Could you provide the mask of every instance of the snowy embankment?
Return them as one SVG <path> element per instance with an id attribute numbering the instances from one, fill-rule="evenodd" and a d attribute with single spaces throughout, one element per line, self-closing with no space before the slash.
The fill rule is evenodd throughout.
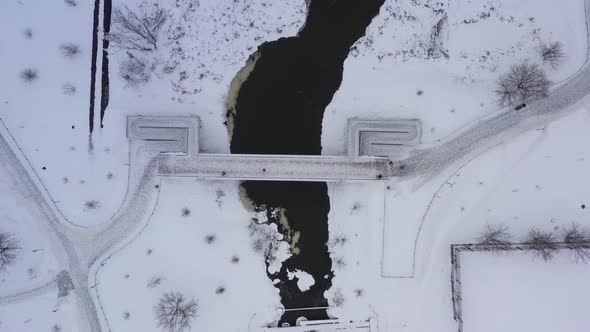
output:
<path id="1" fill-rule="evenodd" d="M 587 50 L 586 20 L 583 0 L 568 1 L 560 4 L 559 10 L 554 10 L 555 2 L 550 0 L 533 1 L 504 0 L 500 1 L 442 1 L 429 5 L 418 2 L 401 2 L 387 1 L 368 29 L 365 37 L 358 42 L 345 62 L 342 85 L 324 115 L 322 139 L 323 155 L 344 154 L 342 142 L 346 134 L 346 120 L 353 117 L 368 118 L 419 118 L 423 124 L 423 142 L 434 143 L 483 116 L 497 112 L 499 108 L 494 93 L 496 80 L 513 65 L 525 61 L 542 64 L 538 46 L 543 42 L 562 41 L 566 58 L 556 70 L 546 63 L 543 67 L 552 81 L 559 82 L 575 74 L 586 60 Z M 441 30 L 433 40 L 432 32 L 440 21 Z"/>
<path id="2" fill-rule="evenodd" d="M 192 323 L 192 330 L 246 331 L 251 323 L 257 326 L 277 318 L 275 308 L 280 307 L 278 292 L 265 276 L 264 259 L 254 251 L 248 228 L 251 216 L 243 207 L 239 197 L 238 182 L 229 181 L 217 182 L 199 182 L 183 180 L 166 179 L 161 182 L 160 198 L 155 211 L 145 229 L 135 240 L 108 259 L 98 271 L 96 282 L 105 321 L 111 330 L 136 331 L 158 331 L 153 314 L 153 307 L 164 293 L 170 291 L 179 291 L 189 298 L 195 298 L 199 305 L 198 316 Z"/>
<path id="3" fill-rule="evenodd" d="M 449 244 L 473 242 L 487 224 L 505 224 L 515 241 L 523 240 L 530 228 L 535 227 L 560 236 L 563 228 L 574 223 L 590 228 L 588 202 L 590 177 L 587 171 L 590 157 L 586 144 L 590 139 L 587 129 L 590 125 L 590 108 L 586 101 L 575 106 L 572 114 L 544 127 L 534 129 L 475 158 L 459 170 L 437 176 L 426 183 L 421 179 L 389 184 L 390 188 L 382 189 L 380 198 L 387 194 L 387 217 L 393 225 L 390 232 L 384 234 L 388 261 L 381 261 L 382 216 L 376 195 L 377 189 L 355 185 L 330 185 L 330 196 L 335 207 L 330 217 L 330 239 L 347 238 L 343 245 L 331 245 L 332 258 L 343 257 L 344 262 L 337 271 L 330 296 L 342 304 L 333 314 L 345 319 L 378 314 L 381 329 L 388 331 L 456 331 L 456 325 L 452 319 Z M 395 231 L 421 221 L 423 225 L 417 241 L 416 253 L 397 250 Z M 587 265 L 577 267 L 559 259 L 545 263 L 556 283 L 567 286 L 573 269 L 589 269 Z M 395 266 L 400 262 L 412 261 L 415 257 L 414 278 L 381 278 L 381 263 Z M 463 305 L 465 322 L 471 310 L 485 310 L 480 307 L 469 309 L 466 301 Z M 561 312 L 568 311 L 571 304 L 561 302 L 554 305 Z M 584 316 L 567 323 L 585 327 Z M 471 301 L 482 301 L 485 305 L 486 298 L 472 293 Z M 556 325 L 563 315 L 546 318 Z M 508 272 L 519 276 L 526 272 L 520 270 Z M 537 299 L 522 299 L 533 305 Z M 516 323 L 511 331 L 522 331 Z M 515 260 L 506 264 L 516 268 Z M 465 331 L 470 332 L 466 322 Z"/>
<path id="4" fill-rule="evenodd" d="M 229 148 L 225 119 L 225 100 L 231 81 L 260 43 L 296 34 L 305 19 L 306 9 L 304 0 L 276 3 L 247 0 L 202 1 L 182 0 L 159 4 L 171 14 L 160 36 L 162 42 L 159 51 L 141 55 L 156 60 L 160 71 L 163 64 L 173 63 L 177 66 L 171 73 L 153 72 L 148 83 L 139 87 L 127 87 L 121 78 L 119 65 L 127 56 L 125 50 L 110 49 L 110 101 L 103 128 L 96 128 L 92 137 L 88 136 L 88 122 L 93 1 L 77 1 L 77 6 L 69 6 L 61 0 L 56 3 L 37 0 L 0 2 L 0 26 L 4 34 L 0 44 L 0 72 L 4 74 L 0 80 L 0 114 L 48 188 L 57 206 L 71 222 L 86 226 L 104 222 L 114 214 L 123 200 L 127 186 L 129 153 L 125 132 L 125 117 L 130 114 L 146 114 L 169 115 L 188 114 L 200 116 L 203 126 L 202 149 L 211 152 L 227 152 Z M 71 57 L 64 56 L 59 47 L 66 42 L 79 45 L 79 53 Z M 28 83 L 21 78 L 22 71 L 28 68 L 34 69 L 38 75 Z M 138 1 L 116 1 L 115 7 L 127 5 L 135 9 Z M 97 90 L 96 105 L 100 103 L 101 91 Z M 100 73 L 97 77 L 100 87 Z"/>

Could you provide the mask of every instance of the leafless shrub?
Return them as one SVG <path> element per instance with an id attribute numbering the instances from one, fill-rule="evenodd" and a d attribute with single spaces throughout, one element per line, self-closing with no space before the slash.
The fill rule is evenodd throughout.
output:
<path id="1" fill-rule="evenodd" d="M 67 6 L 72 7 L 76 7 L 77 5 L 77 4 L 76 0 L 64 0 L 64 2 Z"/>
<path id="2" fill-rule="evenodd" d="M 179 292 L 169 292 L 164 294 L 154 308 L 154 313 L 157 325 L 166 331 L 173 332 L 181 332 L 186 330 L 190 330 L 192 320 L 197 316 L 198 306 L 195 299 L 188 300 Z"/>
<path id="3" fill-rule="evenodd" d="M 221 286 L 220 286 L 216 289 L 215 293 L 219 295 L 219 294 L 223 294 L 226 290 L 225 287 Z"/>
<path id="4" fill-rule="evenodd" d="M 336 289 L 332 297 L 332 302 L 334 306 L 339 307 L 343 305 L 345 301 L 345 299 L 341 289 Z"/>
<path id="5" fill-rule="evenodd" d="M 31 82 L 37 79 L 38 77 L 38 73 L 36 69 L 30 68 L 25 68 L 21 73 L 21 78 L 26 82 Z"/>
<path id="6" fill-rule="evenodd" d="M 69 83 L 64 83 L 62 87 L 62 92 L 63 90 L 64 95 L 70 96 L 75 95 L 75 94 L 77 90 L 76 86 L 75 86 L 71 83 L 67 82 Z"/>
<path id="7" fill-rule="evenodd" d="M 360 297 L 364 296 L 365 292 L 364 289 L 358 288 L 359 289 L 355 289 L 354 292 L 356 297 Z"/>
<path id="8" fill-rule="evenodd" d="M 0 271 L 4 270 L 15 261 L 19 253 L 22 249 L 18 240 L 13 233 L 1 232 L 0 235 Z"/>
<path id="9" fill-rule="evenodd" d="M 127 51 L 127 56 L 120 64 L 119 69 L 119 73 L 120 77 L 124 80 L 127 87 L 135 87 L 144 85 L 151 80 L 150 69 L 146 60 L 142 58 L 137 57 Z"/>
<path id="10" fill-rule="evenodd" d="M 346 245 L 344 244 L 348 243 L 348 238 L 342 235 L 338 236 L 335 236 L 331 241 L 330 239 L 329 245 L 330 247 L 341 246 Z"/>
<path id="11" fill-rule="evenodd" d="M 148 281 L 147 286 L 149 288 L 154 288 L 160 285 L 161 283 L 164 279 L 162 276 L 154 276 Z"/>
<path id="12" fill-rule="evenodd" d="M 350 213 L 351 215 L 362 208 L 363 206 L 361 202 L 355 201 L 352 206 L 351 209 Z"/>
<path id="13" fill-rule="evenodd" d="M 536 64 L 530 64 L 526 62 L 513 66 L 508 73 L 500 76 L 495 92 L 498 98 L 498 105 L 503 106 L 512 105 L 518 103 L 523 103 L 528 100 L 546 97 L 551 83 L 546 76 L 545 72 Z"/>
<path id="14" fill-rule="evenodd" d="M 205 237 L 205 240 L 207 244 L 211 244 L 215 242 L 216 238 L 216 236 L 214 234 L 210 234 Z"/>
<path id="15" fill-rule="evenodd" d="M 477 243 L 488 246 L 491 250 L 497 252 L 502 251 L 506 251 L 510 250 L 510 241 L 511 237 L 509 233 L 507 225 L 492 225 L 488 224 L 483 231 L 482 231 L 477 239 Z"/>
<path id="16" fill-rule="evenodd" d="M 231 261 L 234 265 L 235 264 L 239 263 L 240 260 L 238 256 L 232 256 Z"/>
<path id="17" fill-rule="evenodd" d="M 545 261 L 551 260 L 558 252 L 558 247 L 556 243 L 555 237 L 552 233 L 541 231 L 537 229 L 531 229 L 528 234 L 525 243 L 530 244 L 534 252 L 535 257 L 541 258 Z"/>
<path id="18" fill-rule="evenodd" d="M 586 263 L 590 258 L 590 231 L 586 228 L 584 228 L 577 224 L 573 224 L 564 230 L 563 241 L 566 244 L 567 248 L 570 249 L 572 257 L 576 262 L 582 262 Z"/>
<path id="19" fill-rule="evenodd" d="M 186 217 L 187 217 L 191 214 L 191 210 L 189 208 L 185 207 L 183 208 L 182 208 L 181 212 L 181 216 Z"/>
<path id="20" fill-rule="evenodd" d="M 26 39 L 32 39 L 33 37 L 33 32 L 31 28 L 26 28 L 23 32 L 24 35 Z"/>
<path id="21" fill-rule="evenodd" d="M 69 58 L 73 58 L 81 52 L 79 45 L 72 43 L 64 43 L 59 46 L 60 51 L 63 55 Z"/>
<path id="22" fill-rule="evenodd" d="M 89 200 L 84 203 L 84 205 L 85 209 L 90 210 L 96 209 L 100 207 L 100 202 L 96 200 Z"/>
<path id="23" fill-rule="evenodd" d="M 108 37 L 115 48 L 127 50 L 144 51 L 152 51 L 157 49 L 158 37 L 159 31 L 166 21 L 168 16 L 167 11 L 154 4 L 154 5 L 140 8 L 137 14 L 126 6 L 115 8 L 112 13 L 112 31 Z"/>
<path id="24" fill-rule="evenodd" d="M 346 262 L 345 262 L 343 257 L 338 257 L 333 260 L 333 265 L 336 270 L 340 270 L 344 268 L 346 266 Z"/>
<path id="25" fill-rule="evenodd" d="M 539 49 L 540 56 L 541 56 L 544 62 L 550 64 L 553 69 L 557 69 L 565 59 L 565 54 L 563 50 L 563 44 L 559 41 L 555 41 L 550 43 L 542 43 Z"/>
<path id="26" fill-rule="evenodd" d="M 125 320 L 129 320 L 130 318 L 130 313 L 126 311 L 126 312 L 123 313 L 123 317 Z"/>

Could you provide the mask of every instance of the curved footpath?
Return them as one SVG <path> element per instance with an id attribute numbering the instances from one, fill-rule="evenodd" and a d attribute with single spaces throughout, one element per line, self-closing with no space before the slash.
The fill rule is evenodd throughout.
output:
<path id="1" fill-rule="evenodd" d="M 413 155 L 407 159 L 395 162 L 390 169 L 391 175 L 396 176 L 408 177 L 418 175 L 434 175 L 458 160 L 499 143 L 505 138 L 523 132 L 540 123 L 547 123 L 564 114 L 568 107 L 577 102 L 590 93 L 590 66 L 587 59 L 583 66 L 578 73 L 565 82 L 561 82 L 551 90 L 549 96 L 540 100 L 528 103 L 526 107 L 518 111 L 511 109 L 505 112 L 483 119 L 445 139 L 442 144 L 438 143 L 426 148 L 415 151 Z M 590 0 L 585 1 L 586 22 L 590 21 Z M 588 41 L 587 58 L 590 51 L 590 41 Z M 587 36 L 590 35 L 590 28 L 587 22 Z M 539 121 L 526 122 L 528 119 L 534 119 Z"/>
<path id="2" fill-rule="evenodd" d="M 3 123 L 0 123 L 0 166 L 6 170 L 11 178 L 19 179 L 18 189 L 31 200 L 31 206 L 40 216 L 38 226 L 50 237 L 60 268 L 64 270 L 73 286 L 73 292 L 92 332 L 101 332 L 102 328 L 95 301 L 90 293 L 90 289 L 93 279 L 92 272 L 101 264 L 95 264 L 101 257 L 113 250 L 126 239 L 141 228 L 155 206 L 160 189 L 154 187 L 157 182 L 156 169 L 156 153 L 144 148 L 143 142 L 133 141 L 130 145 L 130 165 L 128 189 L 123 203 L 116 215 L 103 225 L 86 228 L 77 227 L 66 220 L 52 204 L 50 198 L 44 190 L 39 178 Z M 55 285 L 56 280 L 52 280 L 42 287 L 0 297 L 0 305 L 24 300 L 56 287 L 61 291 L 59 282 Z M 105 257 L 101 262 L 109 258 Z"/>

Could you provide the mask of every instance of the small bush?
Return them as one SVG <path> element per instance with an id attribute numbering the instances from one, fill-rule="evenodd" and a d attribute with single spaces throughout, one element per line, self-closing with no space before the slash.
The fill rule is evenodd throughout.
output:
<path id="1" fill-rule="evenodd" d="M 542 43 L 539 50 L 540 55 L 544 62 L 550 64 L 552 68 L 557 69 L 565 59 L 565 54 L 563 50 L 563 44 L 558 41 L 548 43 Z"/>
<path id="2" fill-rule="evenodd" d="M 335 236 L 330 242 L 330 247 L 341 246 L 345 245 L 348 241 L 348 238 L 344 236 L 340 235 L 341 236 Z"/>
<path id="3" fill-rule="evenodd" d="M 147 286 L 149 288 L 154 288 L 160 285 L 164 278 L 160 276 L 156 276 L 154 277 L 153 277 L 148 281 Z"/>
<path id="4" fill-rule="evenodd" d="M 345 262 L 343 257 L 338 257 L 333 260 L 333 265 L 336 270 L 340 270 L 344 268 L 346 266 L 346 262 Z"/>
<path id="5" fill-rule="evenodd" d="M 210 234 L 205 237 L 205 240 L 207 244 L 211 244 L 215 242 L 216 238 L 216 236 L 214 234 Z"/>
<path id="6" fill-rule="evenodd" d="M 185 207 L 183 208 L 182 208 L 181 212 L 181 216 L 186 217 L 187 217 L 191 214 L 191 210 L 186 207 Z"/>
<path id="7" fill-rule="evenodd" d="M 85 209 L 90 210 L 96 209 L 100 207 L 100 202 L 96 200 L 88 200 L 90 201 L 86 201 L 84 204 Z"/>
<path id="8" fill-rule="evenodd" d="M 26 82 L 31 82 L 37 79 L 38 77 L 38 73 L 36 69 L 30 68 L 25 68 L 21 73 L 21 78 Z"/>
<path id="9" fill-rule="evenodd" d="M 107 180 L 109 180 L 113 179 L 114 175 L 112 172 L 108 172 L 106 175 Z"/>
<path id="10" fill-rule="evenodd" d="M 31 28 L 26 28 L 23 32 L 24 35 L 26 39 L 32 39 L 33 37 L 33 32 Z"/>
<path id="11" fill-rule="evenodd" d="M 356 297 L 360 297 L 364 296 L 365 292 L 364 289 L 358 288 L 360 289 L 355 289 L 355 291 L 354 292 Z"/>
<path id="12" fill-rule="evenodd" d="M 239 263 L 240 260 L 238 256 L 232 256 L 231 261 L 234 265 L 235 264 Z"/>
<path id="13" fill-rule="evenodd" d="M 72 7 L 76 7 L 77 5 L 77 4 L 76 0 L 64 0 L 64 2 L 67 6 Z"/>
<path id="14" fill-rule="evenodd" d="M 125 312 L 123 313 L 123 317 L 125 320 L 129 320 L 130 318 L 130 314 L 129 312 Z"/>
<path id="15" fill-rule="evenodd" d="M 336 289 L 333 295 L 332 300 L 332 304 L 337 307 L 341 307 L 344 304 L 345 300 L 344 296 L 341 290 L 342 289 Z"/>
<path id="16" fill-rule="evenodd" d="M 536 258 L 540 258 L 546 261 L 551 260 L 558 252 L 558 247 L 556 243 L 554 235 L 551 233 L 545 232 L 535 229 L 531 229 L 528 234 L 525 242 L 531 246 L 534 251 L 534 255 Z"/>
<path id="17" fill-rule="evenodd" d="M 127 57 L 121 63 L 119 69 L 119 73 L 120 77 L 124 80 L 127 87 L 136 87 L 144 85 L 150 81 L 151 77 L 150 72 L 149 73 L 150 68 L 146 60 L 142 58 L 137 57 L 128 52 L 127 53 Z"/>
<path id="18" fill-rule="evenodd" d="M 69 58 L 73 58 L 81 52 L 79 45 L 71 43 L 64 43 L 59 46 L 60 51 L 63 55 Z"/>
<path id="19" fill-rule="evenodd" d="M 217 294 L 222 294 L 226 291 L 225 287 L 221 286 L 217 288 L 215 292 Z"/>
<path id="20" fill-rule="evenodd" d="M 77 90 L 76 86 L 75 86 L 71 83 L 64 83 L 62 87 L 63 94 L 69 96 L 75 95 Z"/>
<path id="21" fill-rule="evenodd" d="M 51 332 L 61 332 L 62 330 L 61 326 L 57 324 L 54 324 L 51 328 Z"/>

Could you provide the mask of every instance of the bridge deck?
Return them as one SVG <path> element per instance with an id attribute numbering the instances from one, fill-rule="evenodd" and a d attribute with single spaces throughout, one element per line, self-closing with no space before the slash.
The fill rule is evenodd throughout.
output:
<path id="1" fill-rule="evenodd" d="M 353 160 L 343 157 L 317 156 L 291 156 L 277 155 L 199 154 L 191 157 L 161 156 L 159 162 L 159 174 L 163 176 L 188 177 L 215 179 L 288 181 L 334 181 L 357 180 L 384 180 L 388 178 L 389 159 L 383 158 L 374 158 L 370 157 Z"/>

